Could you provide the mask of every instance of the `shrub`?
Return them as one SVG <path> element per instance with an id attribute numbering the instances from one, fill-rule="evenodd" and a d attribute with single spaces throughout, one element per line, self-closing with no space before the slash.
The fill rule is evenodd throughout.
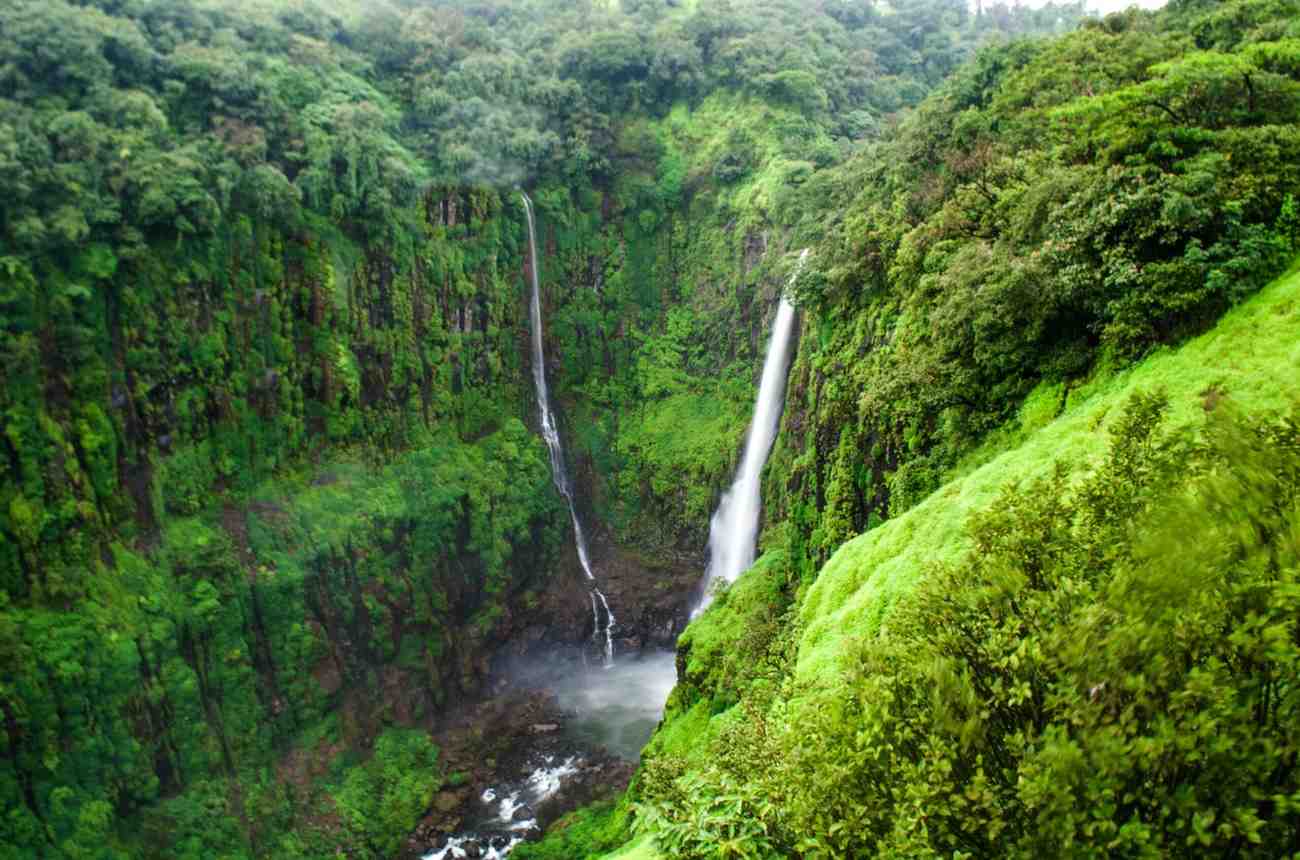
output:
<path id="1" fill-rule="evenodd" d="M 442 781 L 436 766 L 438 751 L 426 733 L 418 730 L 388 729 L 377 739 L 372 759 L 349 770 L 340 789 L 334 796 L 340 814 L 349 831 L 377 857 L 391 857 L 427 810 Z"/>
<path id="2" fill-rule="evenodd" d="M 970 520 L 971 552 L 958 564 L 940 567 L 890 614 L 880 634 L 861 642 L 850 678 L 821 690 L 786 690 L 780 701 L 720 734 L 708 768 L 648 781 L 645 821 L 664 845 L 681 857 L 770 856 L 721 851 L 721 836 L 758 829 L 773 851 L 819 856 L 946 857 L 1282 856 L 1292 850 L 1300 828 L 1300 550 L 1300 427 L 1294 418 L 1248 421 L 1220 404 L 1198 437 L 1163 427 L 1164 399 L 1150 395 L 1135 397 L 1115 426 L 1106 460 L 1081 479 L 1064 463 L 1045 479 L 1007 488 L 996 503 Z"/>
<path id="3" fill-rule="evenodd" d="M 630 836 L 626 805 L 612 801 L 603 801 L 581 808 L 565 816 L 550 827 L 545 838 L 539 842 L 521 844 L 512 851 L 512 856 L 519 860 L 567 860 L 571 858 L 588 857 L 615 849 L 627 842 Z"/>

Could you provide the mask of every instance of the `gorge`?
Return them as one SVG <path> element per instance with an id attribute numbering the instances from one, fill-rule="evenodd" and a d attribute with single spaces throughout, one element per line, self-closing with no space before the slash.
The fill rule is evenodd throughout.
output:
<path id="1" fill-rule="evenodd" d="M 503 858 L 539 828 L 533 810 L 553 799 L 567 782 L 586 768 L 593 753 L 605 749 L 634 764 L 651 734 L 676 679 L 672 654 L 664 652 L 639 655 L 635 660 L 615 663 L 611 630 L 615 621 L 604 596 L 597 588 L 565 463 L 558 424 L 550 407 L 546 382 L 535 223 L 531 199 L 520 191 L 528 225 L 530 285 L 530 324 L 540 428 L 548 449 L 555 486 L 567 504 L 573 524 L 577 557 L 591 591 L 594 638 L 600 638 L 602 617 L 597 608 L 597 597 L 605 609 L 604 662 L 600 672 L 575 667 L 557 672 L 514 666 L 508 685 L 539 686 L 549 694 L 555 694 L 565 717 L 565 733 L 573 744 L 564 756 L 541 748 L 523 753 L 532 770 L 510 783 L 496 783 L 479 793 L 482 808 L 471 830 L 449 836 L 444 846 L 424 856 L 424 860 L 453 860 L 466 857 Z M 759 477 L 776 433 L 793 343 L 794 309 L 782 296 L 773 320 L 751 424 L 735 482 L 724 495 L 710 527 L 710 562 L 703 585 L 716 577 L 729 584 L 753 561 L 758 528 Z M 809 252 L 800 252 L 794 277 L 802 270 Z"/>
<path id="2" fill-rule="evenodd" d="M 117 860 L 502 856 L 525 860 L 763 857 L 1278 857 L 1293 850 L 1300 827 L 1300 612 L 1300 440 L 1300 0 L 1189 0 L 1099 17 L 1080 4 L 762 0 L 333 0 L 10 0 L 0 14 L 0 857 Z"/>

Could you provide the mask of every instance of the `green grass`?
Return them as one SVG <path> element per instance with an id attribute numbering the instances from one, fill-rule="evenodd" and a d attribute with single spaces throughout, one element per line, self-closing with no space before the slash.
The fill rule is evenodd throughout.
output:
<path id="1" fill-rule="evenodd" d="M 707 744 L 702 742 L 711 734 L 711 717 L 707 700 L 696 703 L 685 711 L 678 710 L 675 714 L 670 714 L 654 735 L 646 748 L 645 754 L 689 757 L 693 754 L 697 755 L 707 750 Z M 674 706 L 671 697 L 668 708 Z"/>
<path id="2" fill-rule="evenodd" d="M 654 848 L 649 835 L 643 835 L 616 851 L 605 855 L 603 860 L 659 860 L 662 856 Z"/>
<path id="3" fill-rule="evenodd" d="M 1005 485 L 1043 475 L 1059 458 L 1081 463 L 1096 459 L 1105 448 L 1107 421 L 1133 391 L 1162 389 L 1170 396 L 1170 419 L 1177 424 L 1193 424 L 1208 402 L 1224 397 L 1248 412 L 1282 409 L 1300 400 L 1300 273 L 1294 270 L 1224 317 L 1212 330 L 1176 349 L 1164 349 L 1123 372 L 1101 375 L 1069 392 L 1063 414 L 1026 436 L 1021 430 L 1028 423 L 1041 423 L 1042 402 L 1027 400 L 1028 415 L 1016 418 L 1017 431 L 1003 438 L 1023 442 L 948 483 L 906 514 L 844 544 L 823 568 L 800 609 L 804 628 L 798 651 L 796 678 L 819 685 L 833 683 L 850 638 L 873 635 L 899 597 L 912 589 L 934 562 L 954 562 L 966 548 L 962 527 L 970 514 L 988 505 Z"/>
<path id="4" fill-rule="evenodd" d="M 620 800 L 605 800 L 573 811 L 567 814 L 549 828 L 545 838 L 539 842 L 531 842 L 520 846 L 511 854 L 521 860 L 573 860 L 578 857 L 593 856 L 597 852 L 626 843 L 630 836 L 628 801 L 624 798 Z"/>
<path id="5" fill-rule="evenodd" d="M 710 609 L 691 623 L 678 639 L 679 651 L 688 649 L 689 655 L 686 672 L 688 678 L 703 681 L 706 687 L 717 687 L 748 668 L 737 661 L 747 664 L 763 657 L 763 653 L 753 653 L 740 645 L 765 621 L 772 621 L 773 608 L 783 605 L 782 588 L 785 577 L 783 553 L 769 552 L 760 557 L 746 574 L 720 595 Z M 723 677 L 706 679 L 702 677 L 712 669 L 719 670 Z"/>
<path id="6" fill-rule="evenodd" d="M 945 475 L 942 484 L 969 474 L 1001 454 L 1022 445 L 1035 433 L 1061 415 L 1065 408 L 1068 391 L 1062 381 L 1054 383 L 1043 381 L 1025 398 L 1015 417 L 988 434 L 973 450 L 963 456 L 957 464 Z"/>
<path id="7" fill-rule="evenodd" d="M 654 843 L 650 841 L 649 835 L 641 835 L 618 850 L 603 856 L 603 860 L 660 860 L 661 855 L 654 848 Z"/>

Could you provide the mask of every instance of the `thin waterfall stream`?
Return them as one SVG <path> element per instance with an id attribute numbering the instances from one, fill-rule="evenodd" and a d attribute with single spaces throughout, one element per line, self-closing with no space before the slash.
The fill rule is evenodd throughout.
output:
<path id="1" fill-rule="evenodd" d="M 576 548 L 580 564 L 589 584 L 593 615 L 593 637 L 598 638 L 602 632 L 600 609 L 604 609 L 603 642 L 604 663 L 607 668 L 613 665 L 613 635 L 616 625 L 615 617 L 605 596 L 599 588 L 590 562 L 586 540 L 577 512 L 572 487 L 567 470 L 557 422 L 550 406 L 548 385 L 546 380 L 540 296 L 539 258 L 537 252 L 533 206 L 530 197 L 521 190 L 520 194 L 524 204 L 529 240 L 531 285 L 530 314 L 533 374 L 540 416 L 541 431 L 548 449 L 552 475 L 555 486 L 567 503 L 573 525 Z"/>
<path id="2" fill-rule="evenodd" d="M 701 600 L 691 617 L 698 615 L 711 601 L 710 586 L 716 581 L 733 582 L 754 562 L 761 507 L 761 474 L 778 431 L 785 398 L 786 379 L 791 360 L 793 343 L 794 308 L 783 295 L 774 321 L 752 420 L 740 466 L 732 485 L 724 495 L 710 523 L 710 559 L 703 584 Z M 797 278 L 805 265 L 809 251 L 805 248 L 800 254 L 789 282 Z"/>

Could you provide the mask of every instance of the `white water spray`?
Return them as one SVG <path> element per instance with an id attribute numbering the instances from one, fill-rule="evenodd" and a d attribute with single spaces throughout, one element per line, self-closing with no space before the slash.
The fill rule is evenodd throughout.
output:
<path id="1" fill-rule="evenodd" d="M 557 423 L 551 409 L 545 373 L 539 281 L 539 260 L 536 249 L 534 216 L 532 202 L 526 193 L 519 191 L 525 207 L 529 241 L 531 278 L 530 317 L 532 342 L 533 373 L 540 415 L 541 430 L 548 449 L 552 476 L 556 487 L 567 503 L 574 530 L 576 550 L 591 591 L 594 623 L 593 638 L 602 634 L 601 616 L 596 604 L 598 599 L 605 612 L 604 635 L 604 662 L 607 667 L 613 665 L 613 632 L 616 625 L 615 618 L 604 595 L 598 588 L 590 562 L 585 538 L 576 510 L 572 489 L 567 472 Z"/>
<path id="2" fill-rule="evenodd" d="M 692 616 L 697 615 L 711 602 L 710 586 L 716 579 L 731 583 L 754 562 L 761 506 L 760 481 L 762 471 L 777 433 L 784 402 L 786 379 L 791 357 L 794 309 L 783 296 L 775 319 L 764 365 L 752 423 L 748 434 L 741 464 L 733 484 L 724 495 L 710 523 L 710 559 L 705 578 L 702 599 Z M 790 282 L 798 277 L 806 261 L 809 249 L 803 249 Z"/>

